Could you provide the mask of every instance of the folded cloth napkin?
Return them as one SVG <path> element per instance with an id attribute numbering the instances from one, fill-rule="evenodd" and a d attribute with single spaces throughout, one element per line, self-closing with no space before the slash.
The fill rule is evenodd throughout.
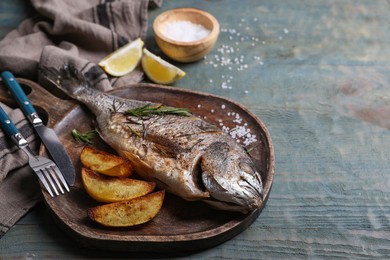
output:
<path id="1" fill-rule="evenodd" d="M 26 165 L 28 158 L 26 154 L 13 144 L 11 140 L 0 130 L 0 239 L 4 234 L 17 221 L 32 207 L 41 200 L 38 182 L 32 171 Z M 29 143 L 31 148 L 36 152 L 38 148 L 39 144 L 33 129 L 20 109 L 12 109 L 0 102 L 1 106 L 11 119 L 24 137 Z"/>
<path id="2" fill-rule="evenodd" d="M 16 76 L 38 81 L 38 68 L 42 66 L 59 68 L 66 64 L 71 64 L 84 73 L 94 84 L 96 88 L 105 91 L 131 83 L 142 81 L 143 73 L 139 68 L 127 75 L 119 78 L 109 77 L 96 64 L 105 56 L 129 42 L 138 38 L 144 39 L 146 35 L 148 8 L 162 5 L 162 0 L 86 0 L 82 1 L 66 0 L 59 1 L 41 0 L 30 0 L 38 15 L 22 21 L 19 27 L 8 34 L 0 42 L 0 71 L 9 70 Z M 33 190 L 31 182 L 27 182 L 29 178 L 34 177 L 31 171 L 26 167 L 27 157 L 8 141 L 0 131 L 0 237 L 29 209 L 34 206 L 40 197 L 37 189 Z M 36 145 L 35 136 L 24 117 L 18 109 L 14 110 L 7 108 L 10 116 L 32 144 Z M 29 186 L 27 190 L 25 186 Z"/>

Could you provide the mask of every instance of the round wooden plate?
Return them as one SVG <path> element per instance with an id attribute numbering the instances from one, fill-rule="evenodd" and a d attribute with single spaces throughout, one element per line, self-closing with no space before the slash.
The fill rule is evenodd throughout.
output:
<path id="1" fill-rule="evenodd" d="M 83 106 L 79 106 L 76 102 L 57 98 L 49 94 L 37 84 L 25 80 L 21 83 L 31 87 L 30 99 L 48 113 L 49 121 L 63 143 L 76 168 L 76 182 L 69 193 L 52 198 L 43 190 L 44 200 L 61 227 L 80 244 L 86 247 L 108 250 L 142 252 L 179 252 L 200 250 L 215 246 L 233 237 L 243 231 L 258 217 L 268 198 L 273 179 L 274 169 L 274 153 L 271 138 L 264 124 L 253 114 L 240 104 L 218 96 L 181 89 L 151 84 L 139 84 L 113 90 L 111 94 L 127 98 L 157 102 L 176 107 L 186 107 L 193 113 L 216 125 L 222 124 L 231 128 L 238 124 L 234 120 L 238 114 L 241 121 L 240 125 L 245 125 L 257 137 L 257 142 L 251 145 L 250 153 L 258 170 L 261 174 L 264 187 L 264 201 L 260 209 L 246 215 L 239 213 L 220 211 L 211 208 L 201 202 L 189 202 L 175 196 L 167 194 L 162 208 L 156 218 L 145 224 L 128 228 L 109 228 L 103 227 L 91 221 L 87 215 L 87 209 L 101 204 L 89 197 L 83 188 L 80 176 L 81 164 L 79 158 L 83 145 L 74 141 L 70 133 L 73 128 L 83 132 L 94 129 L 93 120 L 94 116 Z M 93 145 L 100 149 L 113 152 L 101 139 L 96 138 Z M 54 123 L 51 118 L 61 118 Z M 40 153 L 45 153 L 43 148 Z"/>

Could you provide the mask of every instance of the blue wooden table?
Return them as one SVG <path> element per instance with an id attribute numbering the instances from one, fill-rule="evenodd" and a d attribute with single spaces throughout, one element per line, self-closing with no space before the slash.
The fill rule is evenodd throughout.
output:
<path id="1" fill-rule="evenodd" d="M 178 7 L 196 7 L 210 12 L 216 16 L 221 26 L 221 33 L 216 46 L 205 60 L 180 66 L 188 75 L 174 85 L 181 87 L 211 93 L 230 98 L 243 104 L 258 116 L 267 125 L 275 146 L 276 167 L 273 187 L 267 205 L 257 220 L 246 230 L 234 238 L 216 247 L 187 256 L 189 258 L 259 259 L 346 258 L 355 259 L 390 258 L 390 43 L 390 5 L 388 1 L 283 0 L 268 1 L 248 0 L 197 1 L 193 0 L 170 1 L 166 0 L 161 8 L 150 11 L 150 21 L 165 10 Z M 44 205 L 40 204 L 19 221 L 0 241 L 0 259 L 38 258 L 68 259 L 73 258 L 129 258 L 138 255 L 89 250 L 81 247 L 68 237 L 56 226 Z M 0 38 L 16 26 L 25 17 L 34 13 L 32 9 L 22 0 L 0 2 Z M 147 43 L 154 51 L 158 51 L 149 28 Z"/>

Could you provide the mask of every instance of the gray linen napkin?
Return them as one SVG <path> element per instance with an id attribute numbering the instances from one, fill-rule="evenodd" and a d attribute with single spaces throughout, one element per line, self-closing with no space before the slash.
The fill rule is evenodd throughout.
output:
<path id="1" fill-rule="evenodd" d="M 28 211 L 32 207 L 41 200 L 38 182 L 32 171 L 26 165 L 28 159 L 26 154 L 13 144 L 11 140 L 0 130 L 0 238 L 4 235 L 6 231 Z M 0 102 L 1 106 L 11 119 L 24 137 L 29 143 L 31 148 L 36 152 L 38 148 L 39 144 L 34 131 L 20 109 L 12 109 Z"/>
<path id="2" fill-rule="evenodd" d="M 127 43 L 139 37 L 143 39 L 146 37 L 148 8 L 161 6 L 163 0 L 85 0 L 81 1 L 67 0 L 58 1 L 36 0 L 31 0 L 32 5 L 37 10 L 37 15 L 22 22 L 17 29 L 13 30 L 0 41 L 0 71 L 9 70 L 16 76 L 38 81 L 38 67 L 44 66 L 60 68 L 66 63 L 74 65 L 95 83 L 95 87 L 105 91 L 127 84 L 142 81 L 143 73 L 139 68 L 128 75 L 118 78 L 108 76 L 95 64 L 108 54 Z M 0 130 L 0 237 L 24 214 L 39 201 L 40 197 L 37 190 L 24 190 L 25 186 L 36 186 L 25 180 L 33 175 L 26 166 L 27 158 L 3 136 Z M 27 136 L 35 145 L 35 135 L 19 110 L 8 111 L 22 127 L 22 133 L 28 130 Z M 30 185 L 26 185 L 22 183 L 30 183 Z"/>

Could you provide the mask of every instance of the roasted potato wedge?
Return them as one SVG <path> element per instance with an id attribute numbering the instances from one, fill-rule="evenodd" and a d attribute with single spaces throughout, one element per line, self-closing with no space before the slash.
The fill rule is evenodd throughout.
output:
<path id="1" fill-rule="evenodd" d="M 116 202 L 121 201 L 128 200 L 145 195 L 152 192 L 156 185 L 155 183 L 146 181 L 126 178 L 121 178 L 101 175 L 89 169 L 82 168 L 81 175 L 84 187 L 87 192 L 91 197 L 100 202 Z"/>
<path id="2" fill-rule="evenodd" d="M 133 172 L 133 167 L 127 159 L 96 149 L 90 146 L 85 146 L 82 151 L 80 155 L 80 159 L 84 167 L 88 168 L 99 173 L 110 176 L 122 177 L 126 177 L 130 176 Z"/>
<path id="3" fill-rule="evenodd" d="M 133 226 L 145 223 L 149 221 L 155 217 L 160 210 L 162 206 L 164 198 L 165 192 L 164 190 L 148 194 L 141 197 L 138 197 L 128 201 L 116 202 L 99 206 L 92 208 L 88 209 L 88 214 L 91 219 L 96 222 L 104 226 L 113 227 L 126 227 Z"/>

